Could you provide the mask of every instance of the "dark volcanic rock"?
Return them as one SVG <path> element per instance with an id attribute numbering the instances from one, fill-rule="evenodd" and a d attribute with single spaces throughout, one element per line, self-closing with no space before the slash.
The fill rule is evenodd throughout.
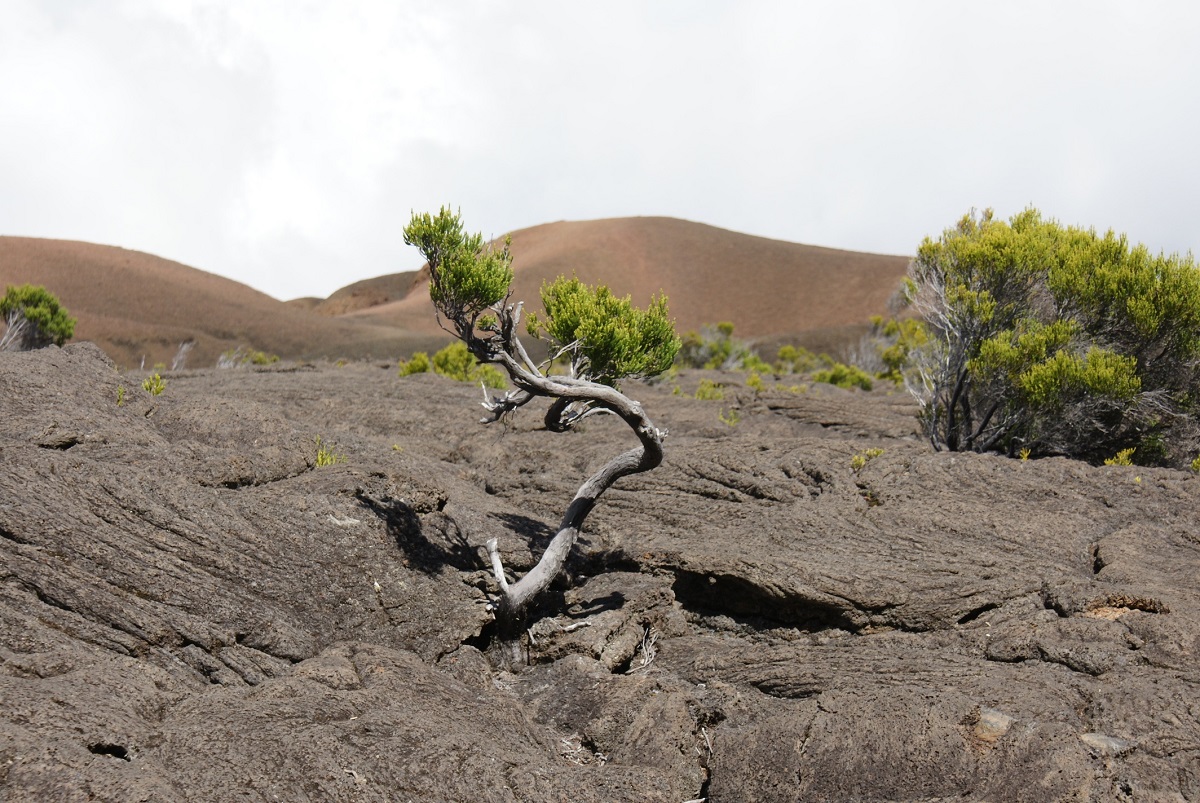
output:
<path id="1" fill-rule="evenodd" d="M 13 800 L 745 801 L 856 800 L 1200 800 L 1200 724 L 1196 710 L 1200 632 L 1200 480 L 1184 472 L 932 453 L 919 436 L 904 396 L 781 386 L 755 393 L 728 374 L 724 401 L 700 402 L 660 385 L 634 388 L 659 425 L 671 428 L 666 462 L 654 472 L 620 481 L 592 513 L 565 581 L 533 616 L 525 642 L 530 668 L 514 675 L 492 669 L 484 541 L 496 535 L 510 569 L 532 566 L 580 480 L 631 441 L 620 422 L 602 418 L 567 436 L 544 432 L 537 410 L 488 428 L 476 425 L 477 389 L 434 376 L 398 377 L 391 366 L 364 364 L 168 374 L 166 392 L 152 397 L 90 345 L 0 356 L 0 797 Z M 345 460 L 318 468 L 316 439 Z"/>

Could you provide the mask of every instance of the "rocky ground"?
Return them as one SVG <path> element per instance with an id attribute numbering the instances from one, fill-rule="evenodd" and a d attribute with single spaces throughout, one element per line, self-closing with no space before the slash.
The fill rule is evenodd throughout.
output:
<path id="1" fill-rule="evenodd" d="M 393 364 L 294 366 L 169 374 L 164 394 L 152 397 L 88 343 L 0 357 L 0 799 L 19 801 L 427 801 L 1200 800 L 1200 591 L 1200 478 L 1178 471 L 935 453 L 917 436 L 913 408 L 903 395 L 775 386 L 756 394 L 729 373 L 723 401 L 690 398 L 701 373 L 628 390 L 670 434 L 664 466 L 614 487 L 593 512 L 565 582 L 528 631 L 529 668 L 516 674 L 492 669 L 484 541 L 498 535 L 507 565 L 519 572 L 531 565 L 582 478 L 633 441 L 619 421 L 600 419 L 567 436 L 543 431 L 539 411 L 527 409 L 506 425 L 479 426 L 478 390 L 431 374 L 399 378 Z M 318 467 L 316 438 L 343 461 Z"/>

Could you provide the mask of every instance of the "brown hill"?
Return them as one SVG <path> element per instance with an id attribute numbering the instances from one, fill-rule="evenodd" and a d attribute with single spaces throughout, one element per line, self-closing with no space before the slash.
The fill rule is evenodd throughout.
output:
<path id="1" fill-rule="evenodd" d="M 122 367 L 170 363 L 182 341 L 196 341 L 188 360 L 192 367 L 213 365 L 220 353 L 242 346 L 294 359 L 392 357 L 438 347 L 449 339 L 436 323 L 425 285 L 427 272 L 396 273 L 356 282 L 325 298 L 281 302 L 242 284 L 159 257 L 121 248 L 79 242 L 0 236 L 0 286 L 28 282 L 49 287 L 78 320 L 75 339 L 96 341 Z M 888 299 L 905 270 L 907 258 L 850 252 L 765 239 L 671 218 L 628 218 L 545 224 L 513 233 L 515 297 L 536 308 L 542 281 L 560 274 L 575 274 L 588 283 L 604 283 L 644 305 L 654 293 L 665 291 L 681 332 L 720 321 L 733 321 L 737 335 L 764 343 L 768 351 L 784 339 L 834 353 L 857 339 L 870 315 L 886 312 Z"/>
<path id="2" fill-rule="evenodd" d="M 241 346 L 293 358 L 392 356 L 427 347 L 433 340 L 403 332 L 381 320 L 333 319 L 280 302 L 243 284 L 155 256 L 122 248 L 81 242 L 0 236 L 0 285 L 31 283 L 47 286 L 78 320 L 74 339 L 95 341 L 120 365 L 129 368 L 161 362 L 170 364 L 182 341 L 196 341 L 188 359 L 191 366 L 212 366 L 221 353 Z"/>
<path id="3" fill-rule="evenodd" d="M 856 338 L 871 315 L 887 313 L 887 302 L 907 269 L 908 257 L 869 254 L 785 242 L 733 232 L 702 224 L 669 218 L 643 217 L 546 224 L 513 232 L 514 298 L 536 307 L 543 279 L 573 273 L 587 283 L 605 283 L 620 295 L 630 294 L 636 303 L 645 304 L 652 294 L 665 291 L 681 332 L 721 321 L 732 321 L 739 336 L 765 341 L 793 340 L 826 348 L 825 342 Z M 400 300 L 352 312 L 353 317 L 383 322 L 414 331 L 436 332 L 427 290 L 416 289 Z"/>
<path id="4" fill-rule="evenodd" d="M 408 271 L 361 280 L 338 290 L 325 299 L 309 297 L 290 300 L 288 304 L 328 316 L 337 316 L 404 299 L 415 287 L 422 286 L 422 281 L 427 281 L 427 273 L 422 275 L 420 271 Z"/>

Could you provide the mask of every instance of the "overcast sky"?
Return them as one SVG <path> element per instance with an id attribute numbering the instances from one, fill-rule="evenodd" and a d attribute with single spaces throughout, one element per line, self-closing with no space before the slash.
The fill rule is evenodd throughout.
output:
<path id="1" fill-rule="evenodd" d="M 925 234 L 938 234 L 970 208 L 991 206 L 1007 218 L 1031 203 L 1062 222 L 1117 229 L 1159 251 L 1200 251 L 1200 3 L 1147 1 L 837 2 L 680 0 L 519 1 L 0 0 L 0 234 L 79 239 L 146 251 L 243 282 L 276 297 L 323 296 L 358 279 L 417 268 L 422 260 L 399 234 L 412 212 L 460 206 L 468 227 L 489 235 L 554 221 L 662 214 L 794 242 L 887 253 L 911 254 Z"/>

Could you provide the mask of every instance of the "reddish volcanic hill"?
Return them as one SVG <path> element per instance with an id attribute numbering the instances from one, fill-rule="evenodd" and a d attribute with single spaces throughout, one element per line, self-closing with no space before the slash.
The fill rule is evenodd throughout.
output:
<path id="1" fill-rule="evenodd" d="M 75 340 L 93 340 L 124 368 L 170 362 L 181 342 L 195 340 L 190 366 L 211 366 L 222 352 L 241 346 L 291 358 L 392 358 L 443 345 L 449 338 L 437 325 L 427 291 L 427 270 L 379 276 L 349 285 L 325 299 L 279 301 L 239 283 L 162 258 L 121 248 L 80 242 L 0 236 L 0 285 L 26 283 L 46 285 L 78 320 Z M 591 284 L 602 283 L 644 305 L 654 293 L 665 292 L 681 332 L 722 321 L 734 322 L 736 335 L 763 343 L 765 354 L 786 340 L 834 353 L 855 342 L 871 315 L 886 313 L 888 301 L 906 270 L 907 257 L 866 254 L 776 241 L 671 218 L 628 218 L 595 221 L 551 223 L 514 232 L 514 298 L 537 308 L 542 281 L 571 273 Z"/>
<path id="2" fill-rule="evenodd" d="M 428 344 L 429 337 L 415 337 L 383 322 L 330 318 L 281 302 L 243 284 L 155 256 L 121 248 L 80 242 L 0 236 L 0 286 L 25 283 L 45 285 L 78 320 L 74 339 L 96 341 L 121 367 L 136 368 L 144 358 L 147 367 L 161 361 L 169 365 L 181 342 L 196 341 L 187 361 L 192 367 L 212 366 L 222 352 L 242 346 L 290 358 L 394 356 Z"/>
<path id="3" fill-rule="evenodd" d="M 871 315 L 887 313 L 887 302 L 905 273 L 909 257 L 868 254 L 771 240 L 672 218 L 648 217 L 546 224 L 513 232 L 514 298 L 536 308 L 543 279 L 574 274 L 587 283 L 605 283 L 620 295 L 630 294 L 636 303 L 645 304 L 651 295 L 664 290 L 681 332 L 721 321 L 732 321 L 739 336 L 761 340 L 797 339 L 801 342 L 843 338 L 861 330 Z M 415 331 L 435 331 L 427 289 L 421 282 L 401 300 L 358 310 L 350 316 L 384 322 Z"/>

